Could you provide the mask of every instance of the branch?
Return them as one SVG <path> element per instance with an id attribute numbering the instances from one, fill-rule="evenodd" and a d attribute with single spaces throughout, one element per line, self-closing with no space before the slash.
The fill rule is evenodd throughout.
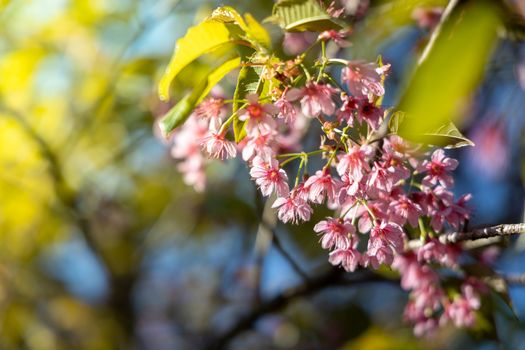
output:
<path id="1" fill-rule="evenodd" d="M 332 268 L 330 271 L 315 278 L 310 279 L 305 283 L 301 285 L 287 289 L 275 297 L 261 304 L 246 315 L 242 317 L 228 330 L 218 337 L 214 339 L 207 345 L 206 349 L 223 349 L 228 343 L 228 342 L 243 332 L 251 328 L 258 319 L 268 314 L 282 309 L 297 299 L 314 294 L 326 288 L 340 285 L 353 286 L 360 284 L 371 282 L 389 282 L 394 281 L 373 273 L 356 274 L 352 279 L 345 278 L 344 270 Z"/>
<path id="2" fill-rule="evenodd" d="M 509 275 L 502 275 L 502 278 L 508 283 L 506 284 L 517 285 L 525 285 L 525 274 L 513 274 Z"/>
<path id="3" fill-rule="evenodd" d="M 516 224 L 502 224 L 494 226 L 482 228 L 475 229 L 465 232 L 456 232 L 443 235 L 438 238 L 443 243 L 456 243 L 462 241 L 471 241 L 480 239 L 484 239 L 493 237 L 506 236 L 517 234 L 525 233 L 525 223 L 520 223 Z"/>
<path id="4" fill-rule="evenodd" d="M 525 223 L 519 223 L 517 224 L 501 224 L 489 227 L 479 228 L 464 232 L 456 232 L 444 234 L 439 236 L 440 242 L 444 244 L 452 244 L 465 241 L 473 241 L 483 239 L 495 238 L 525 233 Z M 406 246 L 410 249 L 415 249 L 421 247 L 424 243 L 420 240 L 410 240 Z"/>

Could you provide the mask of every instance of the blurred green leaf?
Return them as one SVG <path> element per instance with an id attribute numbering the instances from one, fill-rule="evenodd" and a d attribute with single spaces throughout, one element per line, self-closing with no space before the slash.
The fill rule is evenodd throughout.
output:
<path id="1" fill-rule="evenodd" d="M 440 127 L 434 131 L 422 134 L 426 143 L 438 146 L 449 148 L 455 148 L 467 146 L 476 146 L 471 140 L 467 138 L 463 135 L 461 133 L 452 122 L 451 122 Z"/>
<path id="2" fill-rule="evenodd" d="M 463 146 L 472 143 L 462 136 L 451 121 L 460 121 L 460 117 L 481 79 L 497 38 L 497 32 L 500 22 L 498 7 L 493 2 L 476 0 L 461 3 L 454 8 L 447 17 L 445 13 L 443 22 L 437 29 L 421 58 L 420 62 L 397 108 L 405 112 L 405 118 L 398 131 L 401 136 L 419 142 L 453 146 Z"/>
<path id="3" fill-rule="evenodd" d="M 237 112 L 240 107 L 239 100 L 243 99 L 248 95 L 253 93 L 260 94 L 264 86 L 264 82 L 262 75 L 265 69 L 265 66 L 256 66 L 246 65 L 241 68 L 238 78 L 234 96 L 233 113 Z M 240 142 L 245 136 L 244 124 L 246 124 L 237 117 L 234 120 L 234 128 L 235 142 Z"/>
<path id="4" fill-rule="evenodd" d="M 162 100 L 168 100 L 170 96 L 170 86 L 173 80 L 182 69 L 201 56 L 235 40 L 226 24 L 211 20 L 206 20 L 195 26 L 189 29 L 184 37 L 178 40 L 176 46 L 174 53 L 159 84 L 159 95 Z"/>
<path id="5" fill-rule="evenodd" d="M 254 17 L 249 14 L 245 14 L 245 19 L 234 9 L 229 6 L 223 6 L 214 10 L 210 18 L 219 22 L 237 24 L 244 33 L 246 39 L 256 46 L 261 46 L 265 48 L 271 48 L 271 40 L 267 31 Z"/>
<path id="6" fill-rule="evenodd" d="M 314 0 L 281 0 L 275 4 L 272 16 L 265 20 L 277 24 L 287 31 L 311 31 L 318 32 L 330 29 L 339 29 L 343 28 L 343 25 L 339 23 L 324 10 L 320 6 L 318 2 Z"/>
<path id="7" fill-rule="evenodd" d="M 195 87 L 192 92 L 183 97 L 165 116 L 161 122 L 161 127 L 164 134 L 168 134 L 183 123 L 189 117 L 196 105 L 202 101 L 208 94 L 211 89 L 226 75 L 233 70 L 239 67 L 241 62 L 239 57 L 229 60 L 211 72 L 206 79 Z"/>

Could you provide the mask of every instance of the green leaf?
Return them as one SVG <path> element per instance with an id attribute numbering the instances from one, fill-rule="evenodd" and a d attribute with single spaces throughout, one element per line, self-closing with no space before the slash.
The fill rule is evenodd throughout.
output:
<path id="1" fill-rule="evenodd" d="M 223 23 L 236 24 L 243 32 L 245 38 L 255 46 L 261 46 L 267 49 L 271 48 L 271 40 L 269 34 L 265 28 L 252 16 L 249 13 L 245 14 L 245 19 L 234 9 L 228 6 L 225 6 L 215 9 L 210 17 L 210 19 Z"/>
<path id="2" fill-rule="evenodd" d="M 240 57 L 237 57 L 227 61 L 217 68 L 211 72 L 207 78 L 206 85 L 205 89 L 201 93 L 197 100 L 197 104 L 201 102 L 208 94 L 211 89 L 224 78 L 227 74 L 235 69 L 240 67 L 241 63 Z"/>
<path id="3" fill-rule="evenodd" d="M 339 29 L 343 28 L 343 25 L 339 23 L 320 7 L 317 1 L 313 0 L 281 0 L 275 4 L 272 16 L 266 19 L 266 21 L 276 23 L 287 31 L 311 31 L 318 32 L 331 29 Z"/>
<path id="4" fill-rule="evenodd" d="M 164 135 L 167 135 L 173 130 L 184 123 L 194 109 L 195 105 L 194 101 L 192 101 L 192 93 L 188 93 L 165 115 L 160 123 L 161 130 Z"/>
<path id="5" fill-rule="evenodd" d="M 449 123 L 440 127 L 434 131 L 423 133 L 421 135 L 422 140 L 429 144 L 447 148 L 457 148 L 467 146 L 475 146 L 474 142 L 467 138 L 463 135 L 461 133 L 451 121 Z"/>
<path id="6" fill-rule="evenodd" d="M 169 100 L 170 94 L 170 85 L 179 72 L 197 58 L 205 54 L 217 49 L 226 44 L 232 43 L 235 39 L 231 34 L 226 24 L 210 20 L 206 20 L 195 26 L 187 31 L 186 35 L 177 41 L 174 53 L 159 84 L 159 97 L 165 101 Z"/>
<path id="7" fill-rule="evenodd" d="M 271 40 L 270 36 L 268 32 L 254 17 L 248 13 L 244 15 L 248 28 L 247 33 L 258 43 L 269 49 L 271 48 Z"/>
<path id="8" fill-rule="evenodd" d="M 234 95 L 233 113 L 237 112 L 240 106 L 239 100 L 244 99 L 248 95 L 254 93 L 260 94 L 264 86 L 264 82 L 262 75 L 265 69 L 265 66 L 243 66 L 240 71 L 237 82 L 237 84 Z M 233 122 L 235 141 L 238 143 L 245 137 L 244 122 L 239 120 L 237 116 Z"/>
<path id="9" fill-rule="evenodd" d="M 453 146 L 472 145 L 471 141 L 465 139 L 451 122 L 459 123 L 472 95 L 482 79 L 487 61 L 490 56 L 497 38 L 497 31 L 500 25 L 499 12 L 494 2 L 481 0 L 460 2 L 448 15 L 446 15 L 424 52 L 410 82 L 397 107 L 406 113 L 405 118 L 398 131 L 400 135 L 409 139 L 415 139 L 421 142 Z"/>
<path id="10" fill-rule="evenodd" d="M 166 114 L 160 124 L 162 132 L 166 135 L 185 122 L 194 109 L 196 105 L 202 101 L 208 94 L 211 89 L 227 74 L 240 66 L 241 61 L 239 57 L 227 61 L 211 72 L 204 81 L 200 82 L 193 90 L 192 92 L 186 95 Z"/>

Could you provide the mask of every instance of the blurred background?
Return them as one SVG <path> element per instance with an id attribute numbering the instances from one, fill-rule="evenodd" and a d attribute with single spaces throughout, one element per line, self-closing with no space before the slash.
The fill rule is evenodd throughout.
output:
<path id="1" fill-rule="evenodd" d="M 232 349 L 525 349 L 525 329 L 521 322 L 495 310 L 493 333 L 444 329 L 431 338 L 416 339 L 402 318 L 406 295 L 397 284 L 377 283 L 344 286 L 331 285 L 326 253 L 320 249 L 312 222 L 301 226 L 276 226 L 274 244 L 255 242 L 261 205 L 244 164 L 236 161 L 209 163 L 207 189 L 200 193 L 185 185 L 170 154 L 169 143 L 155 137 L 154 122 L 168 108 L 156 97 L 157 84 L 169 60 L 176 40 L 218 5 L 228 4 L 261 20 L 270 15 L 273 1 L 135 0 L 1 0 L 0 13 L 0 349 L 203 349 L 254 309 L 258 311 L 248 325 L 221 341 Z M 524 187 L 525 51 L 521 31 L 525 10 L 524 1 L 507 1 L 504 14 L 507 31 L 501 33 L 476 85 L 461 116 L 461 129 L 477 146 L 452 151 L 462 164 L 456 172 L 456 194 L 472 192 L 475 211 L 471 225 L 519 222 L 523 220 Z M 447 1 L 347 1 L 343 2 L 349 12 L 354 8 L 367 9 L 366 15 L 355 23 L 352 47 L 339 54 L 344 58 L 374 60 L 379 53 L 393 68 L 387 83 L 386 105 L 394 105 Z M 496 253 L 498 271 L 525 273 L 525 239 L 518 238 Z M 525 288 L 516 285 L 509 290 L 519 317 L 525 317 Z M 297 270 L 306 271 L 310 277 L 329 276 L 305 292 L 300 289 L 304 278 Z M 261 304 L 292 287 L 298 297 L 278 301 L 265 309 Z M 313 38 L 307 33 L 286 39 L 285 52 Z M 469 79 L 470 69 L 454 73 L 456 79 Z M 279 46 L 282 39 L 277 28 L 268 26 Z M 233 76 L 223 84 L 226 91 L 235 83 Z M 427 96 L 447 88 L 446 80 Z M 198 66 L 184 79 L 189 86 Z M 294 268 L 285 257 L 286 253 L 298 264 Z M 449 52 L 461 59 L 463 52 Z M 445 105 L 455 101 L 433 101 Z M 317 220 L 327 214 L 319 211 Z"/>

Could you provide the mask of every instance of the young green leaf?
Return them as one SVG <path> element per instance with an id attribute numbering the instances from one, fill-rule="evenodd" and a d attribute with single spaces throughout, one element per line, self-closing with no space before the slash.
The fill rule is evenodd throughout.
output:
<path id="1" fill-rule="evenodd" d="M 275 4 L 272 16 L 265 20 L 277 24 L 287 31 L 313 31 L 318 32 L 330 29 L 339 29 L 343 28 L 343 25 L 329 15 L 326 11 L 322 9 L 317 1 L 313 0 L 281 0 Z"/>
<path id="2" fill-rule="evenodd" d="M 219 22 L 233 24 L 237 25 L 242 31 L 245 38 L 256 47 L 262 46 L 265 50 L 271 48 L 271 40 L 268 32 L 254 17 L 249 14 L 245 14 L 245 19 L 234 9 L 228 6 L 225 6 L 215 9 L 209 18 Z"/>
<path id="3" fill-rule="evenodd" d="M 159 84 L 159 97 L 165 101 L 169 100 L 170 94 L 170 87 L 173 80 L 179 72 L 193 61 L 203 55 L 221 47 L 226 44 L 232 43 L 235 39 L 232 35 L 226 24 L 208 19 L 193 27 L 188 30 L 185 36 L 178 40 L 176 46 L 174 53 Z"/>
<path id="4" fill-rule="evenodd" d="M 441 145 L 444 143 L 435 141 L 442 139 L 450 146 L 463 146 L 472 143 L 463 137 L 451 122 L 461 122 L 461 117 L 483 75 L 485 68 L 497 38 L 497 32 L 500 25 L 499 11 L 494 2 L 486 0 L 471 0 L 462 2 L 445 12 L 443 21 L 437 29 L 421 58 L 419 64 L 400 101 L 398 108 L 406 113 L 406 117 L 399 130 L 399 134 L 408 138 L 419 137 L 423 135 L 429 136 L 427 143 Z"/>
<path id="5" fill-rule="evenodd" d="M 196 105 L 202 101 L 208 94 L 212 87 L 216 85 L 227 74 L 240 66 L 240 58 L 236 56 L 236 58 L 229 60 L 211 72 L 205 80 L 198 84 L 193 90 L 193 91 L 185 96 L 166 114 L 161 122 L 161 128 L 164 134 L 168 134 L 183 123 L 184 123 L 194 109 Z"/>
<path id="6" fill-rule="evenodd" d="M 242 66 L 239 74 L 234 95 L 233 113 L 237 112 L 240 107 L 239 100 L 244 99 L 248 95 L 252 93 L 259 93 L 263 90 L 264 82 L 262 76 L 265 69 L 265 66 Z M 244 123 L 237 118 L 234 118 L 234 129 L 235 141 L 238 142 L 242 140 L 245 136 Z"/>

